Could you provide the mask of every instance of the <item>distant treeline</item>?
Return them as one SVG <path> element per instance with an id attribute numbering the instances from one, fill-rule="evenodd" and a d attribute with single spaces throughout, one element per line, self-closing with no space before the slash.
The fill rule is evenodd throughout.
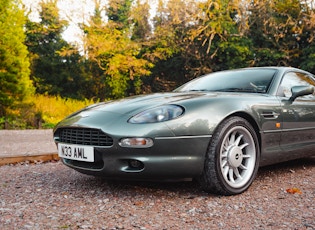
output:
<path id="1" fill-rule="evenodd" d="M 108 0 L 105 7 L 98 0 L 94 0 L 94 14 L 84 23 L 78 25 L 82 31 L 82 47 L 70 44 L 62 38 L 62 34 L 70 22 L 60 18 L 56 0 L 42 0 L 39 4 L 39 22 L 31 21 L 28 17 L 29 11 L 17 0 L 1 0 L 0 8 L 0 117 L 6 116 L 9 109 L 21 106 L 29 95 L 40 94 L 59 96 L 76 99 L 101 100 L 120 98 L 131 95 L 170 90 L 191 79 L 206 73 L 220 70 L 253 66 L 292 66 L 315 72 L 315 12 L 313 0 L 206 0 L 202 1 L 190 0 L 159 0 L 154 15 L 150 15 L 151 9 L 150 0 Z"/>

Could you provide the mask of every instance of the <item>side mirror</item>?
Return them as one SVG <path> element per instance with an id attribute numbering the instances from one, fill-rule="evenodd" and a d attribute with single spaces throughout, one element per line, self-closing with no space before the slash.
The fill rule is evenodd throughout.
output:
<path id="1" fill-rule="evenodd" d="M 293 86 L 291 89 L 292 95 L 289 100 L 289 101 L 293 102 L 297 97 L 313 94 L 314 92 L 314 87 L 310 86 Z"/>

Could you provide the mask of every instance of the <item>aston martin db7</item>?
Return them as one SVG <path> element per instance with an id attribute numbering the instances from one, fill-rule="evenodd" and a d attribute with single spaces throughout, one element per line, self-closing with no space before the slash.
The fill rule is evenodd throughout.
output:
<path id="1" fill-rule="evenodd" d="M 315 155 L 315 78 L 311 73 L 291 67 L 257 67 L 215 72 L 197 78 L 170 92 L 135 96 L 119 100 L 98 103 L 87 107 L 65 118 L 54 128 L 54 140 L 58 147 L 58 153 L 64 164 L 82 173 L 116 179 L 159 180 L 168 179 L 198 179 L 202 189 L 208 192 L 229 195 L 242 193 L 251 185 L 260 166 L 268 165 L 276 163 Z"/>

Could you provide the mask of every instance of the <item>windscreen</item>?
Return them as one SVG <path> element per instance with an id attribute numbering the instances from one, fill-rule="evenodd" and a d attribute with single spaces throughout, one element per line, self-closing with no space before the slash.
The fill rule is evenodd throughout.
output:
<path id="1" fill-rule="evenodd" d="M 209 74 L 195 79 L 191 81 L 176 89 L 175 92 L 200 91 L 210 91 L 233 92 L 237 92 L 260 93 L 267 93 L 270 85 L 275 74 L 276 70 L 274 69 L 245 69 L 229 71 L 222 71 Z"/>

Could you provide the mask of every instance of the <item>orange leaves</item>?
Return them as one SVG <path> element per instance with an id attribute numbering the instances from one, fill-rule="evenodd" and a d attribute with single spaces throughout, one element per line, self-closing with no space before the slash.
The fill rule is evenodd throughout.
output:
<path id="1" fill-rule="evenodd" d="M 295 188 L 290 188 L 286 189 L 286 192 L 290 194 L 297 194 L 301 195 L 302 193 L 300 189 L 293 187 Z"/>

